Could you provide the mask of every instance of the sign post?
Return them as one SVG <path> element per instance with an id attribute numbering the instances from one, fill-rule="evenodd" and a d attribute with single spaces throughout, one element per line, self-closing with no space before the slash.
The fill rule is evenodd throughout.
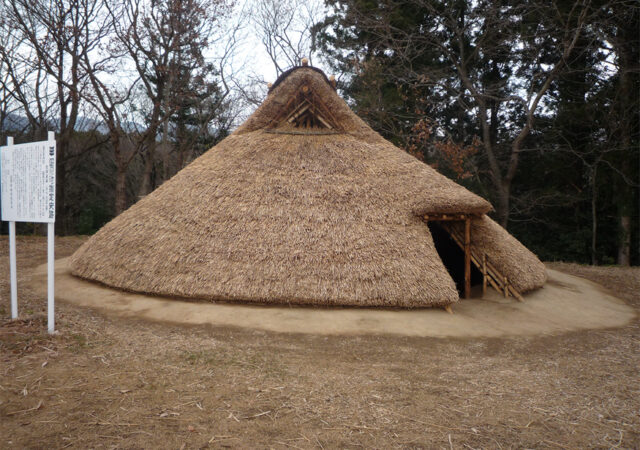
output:
<path id="1" fill-rule="evenodd" d="M 9 236 L 10 258 L 10 267 L 11 311 L 12 319 L 16 319 L 18 316 L 17 293 L 17 273 L 16 252 L 15 229 L 15 221 L 11 221 L 9 224 Z M 7 147 L 11 148 L 13 145 L 13 137 L 7 137 Z"/>
<path id="2" fill-rule="evenodd" d="M 9 223 L 9 235 L 10 257 L 10 277 L 11 299 L 11 313 L 12 319 L 16 319 L 18 316 L 17 291 L 16 259 L 15 225 L 13 221 Z"/>
<path id="3" fill-rule="evenodd" d="M 54 333 L 55 329 L 55 278 L 54 256 L 55 224 L 55 195 L 56 187 L 55 180 L 56 154 L 55 133 L 50 131 L 48 135 L 49 165 L 49 177 L 48 184 L 49 190 L 48 194 L 49 200 L 49 217 L 50 221 L 47 224 L 47 246 L 48 288 L 47 292 L 48 296 L 47 300 L 48 310 L 48 333 Z M 53 166 L 51 168 L 51 162 L 53 162 Z"/>
<path id="4" fill-rule="evenodd" d="M 55 136 L 53 132 L 49 132 L 47 141 L 14 145 L 12 137 L 7 138 L 7 146 L 0 148 L 0 177 L 2 220 L 9 222 L 10 261 L 11 313 L 13 319 L 18 318 L 17 289 L 16 246 L 15 237 L 16 233 L 15 222 L 47 222 L 48 276 L 48 330 L 50 334 L 55 331 L 54 300 L 54 231 L 55 216 L 56 150 Z"/>

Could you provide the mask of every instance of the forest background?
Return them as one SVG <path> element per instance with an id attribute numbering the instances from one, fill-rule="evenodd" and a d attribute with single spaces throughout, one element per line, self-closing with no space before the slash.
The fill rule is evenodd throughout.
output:
<path id="1" fill-rule="evenodd" d="M 45 139 L 48 130 L 55 130 L 58 143 L 57 234 L 90 234 L 171 177 L 180 169 L 231 133 L 263 100 L 269 82 L 305 57 L 338 79 L 338 90 L 352 108 L 385 138 L 492 202 L 495 208 L 494 218 L 543 259 L 625 265 L 640 264 L 640 7 L 636 1 L 538 0 L 507 1 L 417 0 L 276 1 L 271 0 L 0 0 L 0 142 L 13 135 L 16 143 Z M 19 233 L 42 233 L 39 224 L 20 224 Z"/>

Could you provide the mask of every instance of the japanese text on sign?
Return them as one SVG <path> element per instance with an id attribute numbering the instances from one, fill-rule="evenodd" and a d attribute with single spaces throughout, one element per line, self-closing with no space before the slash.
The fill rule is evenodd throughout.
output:
<path id="1" fill-rule="evenodd" d="M 1 174 L 0 172 L 2 220 L 20 222 L 55 222 L 55 184 L 56 152 L 55 141 L 43 141 L 30 143 L 0 147 Z"/>

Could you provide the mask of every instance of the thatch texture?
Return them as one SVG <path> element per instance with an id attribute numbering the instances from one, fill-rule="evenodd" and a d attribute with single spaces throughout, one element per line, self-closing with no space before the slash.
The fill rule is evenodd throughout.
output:
<path id="1" fill-rule="evenodd" d="M 536 256 L 501 226 L 484 214 L 480 218 L 472 219 L 471 236 L 471 244 L 480 256 L 484 252 L 488 259 L 502 275 L 507 277 L 510 283 L 518 292 L 523 293 L 542 287 L 547 279 L 545 266 Z M 453 223 L 459 233 L 464 233 L 464 223 Z"/>
<path id="2" fill-rule="evenodd" d="M 334 90 L 325 77 L 312 68 L 302 67 L 284 74 L 276 82 L 265 100 L 257 110 L 238 128 L 234 134 L 241 134 L 252 131 L 268 128 L 272 125 L 272 121 L 280 115 L 286 107 L 291 98 L 297 94 L 303 85 L 307 85 L 318 97 L 322 98 L 324 104 L 330 111 L 340 125 L 342 131 L 367 142 L 387 142 L 352 111 L 346 103 Z"/>
<path id="3" fill-rule="evenodd" d="M 100 230 L 71 257 L 72 274 L 122 289 L 155 294 L 216 300 L 325 305 L 386 306 L 414 307 L 447 305 L 458 300 L 457 289 L 437 254 L 429 230 L 419 216 L 436 212 L 488 213 L 490 204 L 381 138 L 350 110 L 323 76 L 310 68 L 300 68 L 279 81 L 260 108 L 235 132 Z M 337 130 L 294 130 L 274 123 L 274 117 L 280 117 L 302 85 L 309 86 L 341 129 Z"/>

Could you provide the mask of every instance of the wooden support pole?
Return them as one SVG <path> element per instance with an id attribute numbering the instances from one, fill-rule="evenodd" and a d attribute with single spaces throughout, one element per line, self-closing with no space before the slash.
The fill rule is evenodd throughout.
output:
<path id="1" fill-rule="evenodd" d="M 469 299 L 471 294 L 471 269 L 470 265 L 471 261 L 471 251 L 470 247 L 471 235 L 471 222 L 468 217 L 465 221 L 465 239 L 464 243 L 465 261 L 465 283 L 464 294 L 466 299 Z"/>
<path id="2" fill-rule="evenodd" d="M 488 280 L 492 287 L 498 292 L 502 292 L 502 289 L 496 281 L 495 282 L 493 277 L 488 277 Z"/>
<path id="3" fill-rule="evenodd" d="M 509 285 L 509 290 L 512 295 L 513 296 L 520 302 L 524 302 L 524 299 L 521 294 L 518 293 L 513 286 Z"/>
<path id="4" fill-rule="evenodd" d="M 483 283 L 482 290 L 482 294 L 483 298 L 486 293 L 487 283 L 487 258 L 486 253 L 483 253 L 482 263 Z"/>

